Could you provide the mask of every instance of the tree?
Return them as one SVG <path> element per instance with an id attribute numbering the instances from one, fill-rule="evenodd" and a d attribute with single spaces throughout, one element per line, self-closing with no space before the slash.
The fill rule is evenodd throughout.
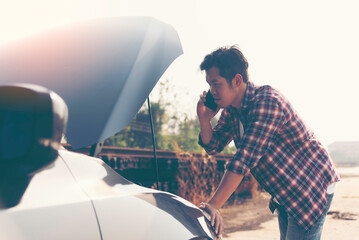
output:
<path id="1" fill-rule="evenodd" d="M 186 116 L 184 120 L 177 122 L 178 128 L 176 131 L 162 136 L 162 140 L 160 143 L 160 148 L 163 149 L 175 151 L 196 152 L 201 152 L 202 150 L 198 143 L 198 139 L 199 127 L 200 129 L 199 123 L 197 119 L 191 119 Z"/>
<path id="2" fill-rule="evenodd" d="M 128 126 L 115 135 L 111 137 L 105 141 L 105 145 L 125 147 L 136 148 L 152 148 L 152 137 L 150 121 L 148 110 L 145 103 L 141 109 L 134 118 L 129 124 Z M 153 122 L 154 126 L 155 135 L 157 146 L 161 136 L 161 131 L 163 123 L 165 112 L 164 107 L 159 103 L 151 103 L 152 117 Z"/>
<path id="3" fill-rule="evenodd" d="M 154 126 L 156 145 L 158 149 L 175 151 L 194 152 L 202 152 L 202 148 L 198 143 L 198 135 L 200 131 L 200 126 L 197 117 L 191 117 L 186 113 L 177 112 L 176 110 L 181 102 L 176 99 L 176 93 L 170 93 L 170 82 L 167 80 L 158 84 L 157 94 L 154 102 L 151 102 L 152 118 Z M 151 128 L 147 104 L 147 101 L 128 126 L 114 136 L 105 141 L 105 145 L 136 148 L 152 148 L 152 137 Z M 223 153 L 232 154 L 236 151 L 234 146 L 231 145 L 225 148 Z M 210 122 L 213 126 L 217 121 L 218 119 L 214 119 Z"/>

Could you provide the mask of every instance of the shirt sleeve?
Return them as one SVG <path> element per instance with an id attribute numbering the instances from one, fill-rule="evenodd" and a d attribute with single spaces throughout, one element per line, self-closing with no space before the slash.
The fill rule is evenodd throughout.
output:
<path id="1" fill-rule="evenodd" d="M 279 130 L 283 125 L 285 121 L 285 115 L 283 110 L 277 100 L 269 98 L 265 98 L 254 103 L 254 107 L 248 112 L 249 122 L 244 131 L 244 133 L 241 139 L 235 155 L 226 166 L 227 170 L 244 175 L 252 168 L 256 166 L 269 147 L 273 142 Z"/>
<path id="2" fill-rule="evenodd" d="M 200 134 L 199 135 L 198 143 L 201 146 L 205 149 L 208 154 L 213 155 L 213 154 L 221 152 L 224 148 L 226 146 L 231 142 L 233 138 L 231 133 L 231 129 L 232 129 L 230 116 L 229 112 L 225 109 L 224 109 L 221 114 L 220 118 L 217 123 L 213 130 L 212 138 L 208 144 L 204 144 L 202 141 Z"/>

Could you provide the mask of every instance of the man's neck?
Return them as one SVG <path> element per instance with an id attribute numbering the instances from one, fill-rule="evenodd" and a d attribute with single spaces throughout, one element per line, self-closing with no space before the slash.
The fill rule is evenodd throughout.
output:
<path id="1" fill-rule="evenodd" d="M 237 91 L 236 97 L 231 105 L 232 106 L 238 109 L 239 110 L 241 108 L 244 97 L 247 87 L 247 83 L 245 83 L 243 82 L 239 87 L 237 90 L 238 92 Z"/>

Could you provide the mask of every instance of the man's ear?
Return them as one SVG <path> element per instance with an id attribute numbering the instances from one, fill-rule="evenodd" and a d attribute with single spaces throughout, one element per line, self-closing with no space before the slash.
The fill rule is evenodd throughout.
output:
<path id="1" fill-rule="evenodd" d="M 243 79 L 241 74 L 236 74 L 232 80 L 232 87 L 238 87 L 243 83 Z"/>

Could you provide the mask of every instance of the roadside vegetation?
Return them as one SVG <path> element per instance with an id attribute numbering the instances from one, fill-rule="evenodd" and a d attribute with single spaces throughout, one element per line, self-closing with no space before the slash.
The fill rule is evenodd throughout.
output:
<path id="1" fill-rule="evenodd" d="M 206 201 L 214 192 L 219 183 L 225 169 L 218 169 L 217 162 L 214 157 L 207 155 L 198 143 L 198 136 L 200 129 L 199 122 L 196 117 L 192 117 L 188 114 L 180 113 L 172 110 L 177 108 L 175 101 L 166 101 L 166 94 L 168 94 L 168 81 L 160 85 L 159 100 L 151 103 L 152 118 L 155 132 L 156 148 L 162 150 L 175 151 L 181 159 L 175 178 L 177 182 L 174 193 L 188 200 L 196 205 L 203 201 Z M 114 136 L 106 140 L 104 145 L 113 146 L 135 148 L 144 148 L 153 149 L 150 120 L 146 101 L 143 106 L 128 126 Z M 251 176 L 247 176 L 237 191 L 228 202 L 233 204 L 239 193 L 243 193 L 247 196 L 251 195 L 251 187 L 254 183 L 256 192 L 258 187 L 255 181 Z M 235 146 L 229 146 L 222 152 L 226 154 L 235 154 Z M 168 191 L 168 184 L 164 183 L 160 183 L 159 189 Z M 137 182 L 133 177 L 132 181 Z M 192 153 L 201 153 L 200 155 Z M 152 186 L 154 189 L 158 186 Z M 216 120 L 212 123 L 215 124 Z"/>

